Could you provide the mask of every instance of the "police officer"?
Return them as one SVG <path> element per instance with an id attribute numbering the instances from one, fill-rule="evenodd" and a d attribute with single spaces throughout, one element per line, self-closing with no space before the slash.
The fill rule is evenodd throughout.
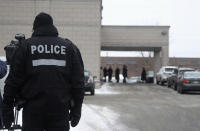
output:
<path id="1" fill-rule="evenodd" d="M 10 73 L 6 81 L 4 89 L 3 104 L 3 121 L 6 128 L 9 128 L 14 119 L 13 114 L 13 105 L 16 100 L 21 100 L 25 101 L 23 108 L 23 131 L 65 131 L 69 130 L 69 119 L 71 122 L 71 126 L 74 127 L 78 124 L 81 116 L 81 110 L 82 104 L 84 97 L 84 68 L 82 60 L 81 55 L 78 49 L 70 40 L 66 40 L 58 37 L 58 32 L 56 28 L 53 23 L 53 20 L 51 16 L 45 13 L 41 13 L 36 16 L 33 26 L 33 31 L 32 37 L 24 41 L 21 45 L 16 52 L 12 66 Z M 74 102 L 74 106 L 69 105 L 71 98 Z"/>

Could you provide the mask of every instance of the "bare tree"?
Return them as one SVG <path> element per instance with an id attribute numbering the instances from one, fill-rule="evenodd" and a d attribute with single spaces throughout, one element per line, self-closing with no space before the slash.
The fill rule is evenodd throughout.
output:
<path id="1" fill-rule="evenodd" d="M 146 53 L 143 51 L 141 51 L 141 57 L 144 58 L 143 65 L 142 63 L 143 67 L 147 68 L 147 70 L 152 70 L 152 66 L 153 64 L 152 60 L 153 56 L 153 52 L 150 51 L 146 52 L 148 54 L 144 54 Z"/>

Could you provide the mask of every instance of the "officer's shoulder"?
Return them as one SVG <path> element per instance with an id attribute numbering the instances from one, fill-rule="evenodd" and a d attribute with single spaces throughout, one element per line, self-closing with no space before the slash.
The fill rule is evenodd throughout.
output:
<path id="1" fill-rule="evenodd" d="M 23 46 L 25 44 L 26 45 L 32 42 L 30 41 L 33 41 L 33 38 L 28 38 L 22 41 Z"/>
<path id="2" fill-rule="evenodd" d="M 72 41 L 66 38 L 64 39 L 65 41 L 72 49 L 77 50 L 78 48 Z"/>
<path id="3" fill-rule="evenodd" d="M 73 44 L 73 42 L 67 38 L 63 39 L 68 43 Z"/>

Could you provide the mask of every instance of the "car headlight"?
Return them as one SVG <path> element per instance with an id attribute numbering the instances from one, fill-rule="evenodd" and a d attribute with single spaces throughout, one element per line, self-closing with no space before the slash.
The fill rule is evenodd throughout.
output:
<path id="1" fill-rule="evenodd" d="M 163 75 L 163 79 L 167 79 L 167 76 L 165 75 Z"/>

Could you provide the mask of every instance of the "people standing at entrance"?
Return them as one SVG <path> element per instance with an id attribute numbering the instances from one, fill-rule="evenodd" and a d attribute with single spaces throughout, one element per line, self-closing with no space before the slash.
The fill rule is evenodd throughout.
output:
<path id="1" fill-rule="evenodd" d="M 146 71 L 144 67 L 143 67 L 141 75 L 141 78 L 142 82 L 146 82 Z"/>
<path id="2" fill-rule="evenodd" d="M 113 70 L 112 71 L 111 65 L 108 70 L 109 83 L 110 82 L 111 82 Z"/>
<path id="3" fill-rule="evenodd" d="M 102 74 L 103 70 L 103 67 L 101 65 L 100 70 L 100 80 L 102 83 L 103 78 L 102 80 L 103 76 L 103 72 Z"/>
<path id="4" fill-rule="evenodd" d="M 123 67 L 123 83 L 126 83 L 127 73 L 128 72 L 127 67 L 125 64 Z"/>
<path id="5" fill-rule="evenodd" d="M 107 67 L 104 67 L 103 70 L 104 82 L 106 82 L 106 78 L 108 74 L 108 72 Z"/>
<path id="6" fill-rule="evenodd" d="M 117 67 L 115 71 L 115 77 L 117 81 L 117 83 L 119 83 L 119 79 L 120 69 Z"/>

